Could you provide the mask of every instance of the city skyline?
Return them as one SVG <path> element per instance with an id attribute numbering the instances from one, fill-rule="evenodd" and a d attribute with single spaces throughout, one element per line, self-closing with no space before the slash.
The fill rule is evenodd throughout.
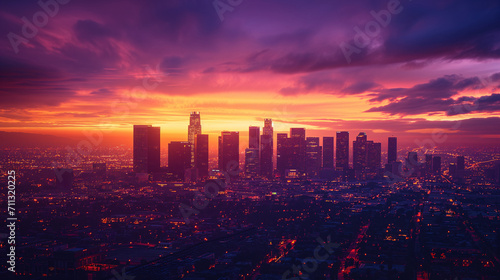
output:
<path id="1" fill-rule="evenodd" d="M 496 25 L 500 10 L 497 1 L 443 3 L 442 7 L 431 1 L 395 2 L 394 13 L 387 17 L 389 1 L 371 1 L 351 3 L 323 1 L 313 4 L 299 1 L 293 5 L 272 4 L 260 0 L 246 1 L 224 13 L 223 20 L 211 1 L 155 1 L 145 4 L 128 1 L 120 11 L 128 16 L 119 16 L 113 4 L 95 3 L 89 5 L 84 3 L 58 4 L 57 13 L 42 27 L 33 26 L 33 15 L 45 11 L 36 3 L 2 3 L 1 30 L 6 35 L 0 43 L 2 70 L 2 105 L 0 109 L 0 130 L 80 137 L 82 130 L 98 130 L 120 136 L 103 138 L 106 143 L 131 145 L 130 140 L 122 142 L 129 126 L 138 123 L 147 123 L 170 130 L 173 142 L 185 134 L 185 113 L 193 111 L 204 111 L 206 133 L 225 130 L 245 131 L 249 125 L 258 125 L 266 118 L 273 118 L 277 131 L 287 131 L 292 127 L 304 127 L 316 135 L 326 130 L 353 131 L 399 135 L 400 143 L 425 138 L 437 128 L 451 135 L 449 143 L 467 145 L 495 144 L 498 140 L 500 70 L 498 66 Z M 27 38 L 23 32 L 25 25 L 36 29 L 37 33 Z M 262 24 L 244 24 L 258 17 Z M 463 25 L 471 26 L 468 32 L 461 32 Z M 377 28 L 375 34 L 368 29 L 372 24 Z"/>

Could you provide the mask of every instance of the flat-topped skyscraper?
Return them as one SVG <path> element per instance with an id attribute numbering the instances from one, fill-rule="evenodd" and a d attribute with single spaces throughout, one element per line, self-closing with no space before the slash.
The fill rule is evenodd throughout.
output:
<path id="1" fill-rule="evenodd" d="M 260 172 L 262 176 L 269 178 L 273 177 L 273 128 L 271 119 L 265 119 L 264 122 L 263 134 L 260 139 Z"/>
<path id="2" fill-rule="evenodd" d="M 160 127 L 153 127 L 150 125 L 134 125 L 133 130 L 133 168 L 134 172 L 139 173 L 149 173 L 159 171 L 160 167 Z"/>
<path id="3" fill-rule="evenodd" d="M 190 117 L 190 122 L 188 128 L 188 141 L 191 145 L 191 166 L 194 167 L 195 163 L 195 155 L 194 157 L 195 147 L 194 143 L 195 141 L 195 136 L 202 133 L 201 126 L 200 112 L 191 112 Z"/>
<path id="4" fill-rule="evenodd" d="M 397 137 L 389 137 L 388 140 L 388 163 L 390 164 L 397 161 Z"/>
<path id="5" fill-rule="evenodd" d="M 336 168 L 337 170 L 346 171 L 349 169 L 349 132 L 346 131 L 336 132 Z"/>

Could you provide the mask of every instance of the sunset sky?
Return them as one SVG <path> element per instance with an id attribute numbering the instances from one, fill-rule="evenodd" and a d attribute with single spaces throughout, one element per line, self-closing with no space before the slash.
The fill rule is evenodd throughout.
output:
<path id="1" fill-rule="evenodd" d="M 186 139 L 190 111 L 201 111 L 203 133 L 217 134 L 222 130 L 248 131 L 250 125 L 263 126 L 263 118 L 273 118 L 276 131 L 288 131 L 290 127 L 306 127 L 309 136 L 334 136 L 336 130 L 349 130 L 352 138 L 361 131 L 367 132 L 369 139 L 381 140 L 393 134 L 410 144 L 414 138 L 426 139 L 436 128 L 450 134 L 450 144 L 498 143 L 500 135 L 500 2 L 496 0 L 474 1 L 414 1 L 266 0 L 214 0 L 108 1 L 71 0 L 66 4 L 57 4 L 59 9 L 51 14 L 31 39 L 23 35 L 24 17 L 31 23 L 45 19 L 35 16 L 45 9 L 33 1 L 3 1 L 0 5 L 0 92 L 0 131 L 32 132 L 56 135 L 81 135 L 82 130 L 103 129 L 113 141 L 129 143 L 132 124 L 150 124 L 162 127 L 162 141 Z M 374 30 L 375 14 L 387 15 L 390 4 L 396 11 Z M 351 46 L 357 50 L 346 57 L 341 46 Z M 359 47 L 363 38 L 368 40 L 364 47 Z M 231 9 L 221 12 L 222 6 Z"/>

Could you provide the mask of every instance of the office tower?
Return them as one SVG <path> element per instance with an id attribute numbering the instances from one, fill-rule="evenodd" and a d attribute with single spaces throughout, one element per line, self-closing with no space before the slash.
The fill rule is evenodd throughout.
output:
<path id="1" fill-rule="evenodd" d="M 397 161 L 397 137 L 389 137 L 388 140 L 388 162 L 389 164 L 393 162 Z"/>
<path id="2" fill-rule="evenodd" d="M 464 177 L 465 173 L 465 157 L 463 156 L 457 156 L 456 161 L 457 161 L 456 166 L 456 172 L 455 176 L 459 179 Z"/>
<path id="3" fill-rule="evenodd" d="M 441 157 L 437 156 L 434 156 L 432 162 L 432 169 L 434 174 L 437 175 L 441 175 Z"/>
<path id="4" fill-rule="evenodd" d="M 252 126 L 250 126 L 249 129 L 249 148 L 252 149 L 259 149 L 260 147 L 260 127 Z"/>
<path id="5" fill-rule="evenodd" d="M 249 148 L 245 149 L 245 172 L 246 176 L 255 176 L 259 173 L 260 169 L 259 154 L 259 149 L 253 148 Z"/>
<path id="6" fill-rule="evenodd" d="M 239 170 L 239 132 L 235 132 L 223 131 L 219 140 L 219 169 L 223 171 L 231 171 L 235 172 L 235 171 Z"/>
<path id="7" fill-rule="evenodd" d="M 333 169 L 334 167 L 334 137 L 323 137 L 323 168 L 328 169 Z"/>
<path id="8" fill-rule="evenodd" d="M 425 172 L 428 176 L 429 175 L 432 173 L 432 166 L 433 158 L 432 154 L 426 154 L 425 157 Z"/>
<path id="9" fill-rule="evenodd" d="M 270 178 L 273 176 L 273 128 L 271 119 L 265 119 L 264 122 L 263 134 L 261 137 L 260 160 L 261 175 Z"/>
<path id="10" fill-rule="evenodd" d="M 168 167 L 169 171 L 173 173 L 175 176 L 181 180 L 184 180 L 186 169 L 191 169 L 191 145 L 189 142 L 181 141 L 176 141 L 168 143 Z"/>
<path id="11" fill-rule="evenodd" d="M 305 162 L 306 171 L 307 175 L 311 177 L 318 175 L 319 171 L 321 167 L 321 154 L 322 148 L 320 145 L 320 141 L 319 137 L 307 137 L 306 140 L 306 164 Z"/>
<path id="12" fill-rule="evenodd" d="M 342 171 L 347 171 L 349 168 L 349 132 L 345 131 L 341 131 L 343 132 L 337 132 L 336 135 L 336 169 Z"/>
<path id="13" fill-rule="evenodd" d="M 160 127 L 153 127 L 150 125 L 134 125 L 133 130 L 134 134 L 133 139 L 133 168 L 134 172 L 139 173 L 148 173 L 155 172 L 159 171 L 160 167 Z"/>
<path id="14" fill-rule="evenodd" d="M 362 132 L 360 132 L 353 143 L 353 169 L 357 171 L 361 171 L 365 169 L 366 165 L 367 153 L 366 147 L 367 143 L 367 137 L 366 133 Z"/>
<path id="15" fill-rule="evenodd" d="M 195 150 L 195 167 L 198 171 L 198 176 L 201 178 L 208 178 L 208 172 L 209 168 L 208 164 L 209 158 L 209 136 L 206 134 L 196 134 L 194 142 Z"/>
<path id="16" fill-rule="evenodd" d="M 268 178 L 272 178 L 273 174 L 273 148 L 272 144 L 273 140 L 272 135 L 262 135 L 261 138 L 260 161 L 260 174 L 265 177 Z"/>
<path id="17" fill-rule="evenodd" d="M 219 170 L 222 170 L 223 163 L 222 165 L 223 156 L 222 151 L 223 153 L 222 144 L 222 136 L 218 136 L 218 166 Z"/>
<path id="18" fill-rule="evenodd" d="M 455 163 L 449 163 L 449 176 L 453 177 L 455 178 L 457 174 L 457 164 Z"/>
<path id="19" fill-rule="evenodd" d="M 289 155 L 288 135 L 285 133 L 278 133 L 277 136 L 277 170 L 281 176 L 283 176 L 285 172 L 286 169 L 288 169 Z"/>
<path id="20" fill-rule="evenodd" d="M 194 143 L 196 134 L 202 134 L 201 127 L 200 112 L 191 112 L 190 117 L 190 123 L 188 127 L 188 141 L 191 145 L 191 150 L 192 148 L 191 155 L 191 166 L 195 166 L 195 155 L 194 157 L 195 151 L 195 147 Z"/>
<path id="21" fill-rule="evenodd" d="M 381 167 L 381 143 L 375 143 L 372 141 L 367 141 L 367 167 L 373 172 L 377 172 Z"/>
<path id="22" fill-rule="evenodd" d="M 296 169 L 300 173 L 305 172 L 305 128 L 291 128 L 289 141 L 290 147 L 290 153 L 289 157 L 290 169 Z"/>

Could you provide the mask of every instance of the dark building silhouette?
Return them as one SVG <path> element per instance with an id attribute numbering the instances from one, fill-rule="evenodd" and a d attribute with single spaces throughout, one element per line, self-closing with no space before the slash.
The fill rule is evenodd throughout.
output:
<path id="1" fill-rule="evenodd" d="M 223 131 L 219 139 L 219 170 L 226 171 L 234 171 L 239 170 L 239 132 L 235 132 Z"/>
<path id="2" fill-rule="evenodd" d="M 305 171 L 305 132 L 305 128 L 290 128 L 290 135 L 289 142 L 290 152 L 289 159 L 290 169 L 296 169 L 300 173 L 304 173 Z"/>
<path id="3" fill-rule="evenodd" d="M 209 168 L 208 164 L 209 158 L 209 136 L 206 134 L 196 134 L 194 142 L 195 150 L 195 167 L 198 171 L 198 176 L 201 178 L 208 178 L 208 172 Z"/>
<path id="4" fill-rule="evenodd" d="M 322 148 L 320 145 L 320 141 L 319 137 L 307 137 L 306 140 L 306 172 L 308 176 L 312 177 L 317 176 L 320 170 L 321 166 L 321 154 Z"/>
<path id="5" fill-rule="evenodd" d="M 373 172 L 377 172 L 380 170 L 381 166 L 381 143 L 377 143 L 372 141 L 367 141 L 367 166 L 369 170 Z"/>
<path id="6" fill-rule="evenodd" d="M 432 173 L 432 169 L 433 155 L 431 154 L 425 154 L 425 172 L 428 176 L 429 175 Z"/>
<path id="7" fill-rule="evenodd" d="M 156 172 L 160 170 L 160 127 L 153 127 L 150 125 L 134 125 L 133 132 L 133 168 L 134 172 L 139 173 L 147 173 Z"/>
<path id="8" fill-rule="evenodd" d="M 250 126 L 249 129 L 249 148 L 252 149 L 259 149 L 260 147 L 260 127 L 252 126 Z"/>
<path id="9" fill-rule="evenodd" d="M 280 175 L 283 176 L 285 172 L 289 167 L 288 167 L 290 152 L 288 135 L 285 133 L 278 133 L 277 136 L 277 170 Z"/>
<path id="10" fill-rule="evenodd" d="M 334 137 L 323 137 L 323 168 L 328 169 L 333 169 L 334 167 Z"/>
<path id="11" fill-rule="evenodd" d="M 273 176 L 273 128 L 271 119 L 265 119 L 264 122 L 263 134 L 261 137 L 260 157 L 260 161 L 261 175 L 270 178 Z"/>
<path id="12" fill-rule="evenodd" d="M 346 171 L 349 169 L 349 132 L 345 131 L 341 131 L 343 132 L 337 132 L 336 135 L 336 168 L 337 170 Z"/>
<path id="13" fill-rule="evenodd" d="M 245 174 L 248 176 L 255 176 L 259 174 L 260 168 L 259 153 L 259 149 L 252 148 L 249 148 L 245 149 Z"/>
<path id="14" fill-rule="evenodd" d="M 434 174 L 437 175 L 441 175 L 441 157 L 437 156 L 434 156 L 432 162 L 432 169 Z"/>
<path id="15" fill-rule="evenodd" d="M 363 171 L 367 165 L 366 163 L 367 157 L 366 158 L 367 152 L 367 147 L 366 149 L 367 143 L 367 137 L 366 133 L 362 132 L 357 135 L 355 142 L 354 140 L 353 143 L 353 169 L 356 171 Z"/>
<path id="16" fill-rule="evenodd" d="M 388 162 L 389 164 L 393 162 L 397 161 L 397 137 L 389 137 L 388 140 Z"/>
<path id="17" fill-rule="evenodd" d="M 191 112 L 190 117 L 190 122 L 188 128 L 188 141 L 191 145 L 191 150 L 192 148 L 191 155 L 191 166 L 194 167 L 195 165 L 195 146 L 194 144 L 195 140 L 195 136 L 202 133 L 201 126 L 200 112 Z"/>
<path id="18" fill-rule="evenodd" d="M 189 142 L 179 141 L 174 142 L 170 142 L 168 145 L 168 167 L 169 171 L 173 173 L 175 176 L 181 180 L 185 180 L 185 174 L 186 170 L 191 168 L 191 145 Z"/>

